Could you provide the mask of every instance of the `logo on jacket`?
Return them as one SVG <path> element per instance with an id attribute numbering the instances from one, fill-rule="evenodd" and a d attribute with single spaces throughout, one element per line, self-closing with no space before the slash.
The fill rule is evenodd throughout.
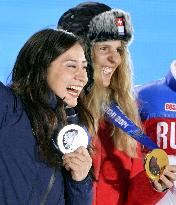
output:
<path id="1" fill-rule="evenodd" d="M 176 103 L 165 103 L 165 110 L 170 111 L 175 111 L 176 113 Z"/>
<path id="2" fill-rule="evenodd" d="M 162 149 L 166 149 L 167 151 L 167 152 L 171 153 L 175 153 L 176 147 L 176 122 L 158 122 L 157 125 L 157 131 L 156 129 L 157 135 L 157 142 L 158 146 L 162 148 Z"/>

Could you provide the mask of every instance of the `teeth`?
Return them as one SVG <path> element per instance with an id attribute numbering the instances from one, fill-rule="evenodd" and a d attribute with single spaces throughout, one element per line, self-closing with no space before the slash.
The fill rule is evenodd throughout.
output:
<path id="1" fill-rule="evenodd" d="M 73 92 L 69 91 L 68 93 L 69 93 L 75 96 L 78 96 L 78 93 Z"/>
<path id="2" fill-rule="evenodd" d="M 104 67 L 103 69 L 103 73 L 105 74 L 109 74 L 113 72 L 112 71 L 113 69 L 109 67 Z"/>
<path id="3" fill-rule="evenodd" d="M 83 90 L 82 89 L 82 87 L 80 86 L 68 86 L 69 89 L 73 89 L 79 91 Z"/>

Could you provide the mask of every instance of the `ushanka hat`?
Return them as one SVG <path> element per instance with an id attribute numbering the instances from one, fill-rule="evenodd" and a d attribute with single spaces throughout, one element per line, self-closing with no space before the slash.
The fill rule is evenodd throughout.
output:
<path id="1" fill-rule="evenodd" d="M 83 40 L 85 47 L 85 52 L 88 65 L 87 74 L 88 72 L 88 82 L 85 88 L 86 92 L 89 91 L 93 83 L 93 71 L 92 64 L 91 53 L 93 42 L 97 42 L 111 40 L 122 40 L 127 44 L 132 41 L 132 36 L 133 30 L 130 15 L 126 12 L 122 10 L 118 9 L 112 9 L 106 5 L 94 2 L 87 2 L 79 5 L 69 10 L 62 15 L 58 23 L 58 28 L 62 28 L 79 36 Z"/>
<path id="2" fill-rule="evenodd" d="M 111 40 L 121 40 L 127 43 L 129 43 L 132 39 L 133 34 L 133 29 L 130 16 L 128 13 L 122 10 L 118 9 L 112 9 L 112 10 L 104 12 L 94 17 L 89 23 L 89 29 L 87 35 L 88 42 L 89 41 L 95 41 L 95 42 Z"/>

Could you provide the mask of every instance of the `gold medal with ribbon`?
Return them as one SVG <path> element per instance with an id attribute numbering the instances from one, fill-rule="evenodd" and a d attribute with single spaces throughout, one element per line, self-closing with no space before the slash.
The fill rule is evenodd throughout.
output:
<path id="1" fill-rule="evenodd" d="M 162 175 L 163 171 L 165 168 L 169 163 L 168 157 L 165 151 L 161 149 L 159 149 L 158 145 L 154 142 L 142 131 L 140 127 L 139 127 L 130 119 L 128 117 L 121 109 L 116 103 L 113 102 L 108 105 L 104 104 L 103 107 L 106 119 L 117 127 L 121 129 L 134 139 L 146 147 L 150 150 L 153 150 L 148 154 L 146 155 L 145 162 L 144 166 L 148 177 L 152 180 L 159 180 L 160 176 Z"/>

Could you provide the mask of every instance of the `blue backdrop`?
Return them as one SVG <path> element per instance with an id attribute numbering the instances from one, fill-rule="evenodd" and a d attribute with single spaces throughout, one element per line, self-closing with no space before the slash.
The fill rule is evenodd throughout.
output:
<path id="1" fill-rule="evenodd" d="M 134 40 L 130 47 L 134 68 L 134 84 L 140 84 L 154 80 L 163 77 L 167 72 L 170 66 L 171 61 L 176 58 L 176 11 L 176 0 L 108 0 L 100 1 L 114 8 L 120 8 L 130 12 L 131 14 L 135 32 Z M 56 0 L 0 0 L 0 80 L 6 84 L 9 80 L 7 79 L 14 64 L 17 54 L 22 46 L 33 33 L 44 28 L 55 28 L 59 18 L 63 12 L 83 1 L 75 0 L 64 0 L 66 1 Z"/>

